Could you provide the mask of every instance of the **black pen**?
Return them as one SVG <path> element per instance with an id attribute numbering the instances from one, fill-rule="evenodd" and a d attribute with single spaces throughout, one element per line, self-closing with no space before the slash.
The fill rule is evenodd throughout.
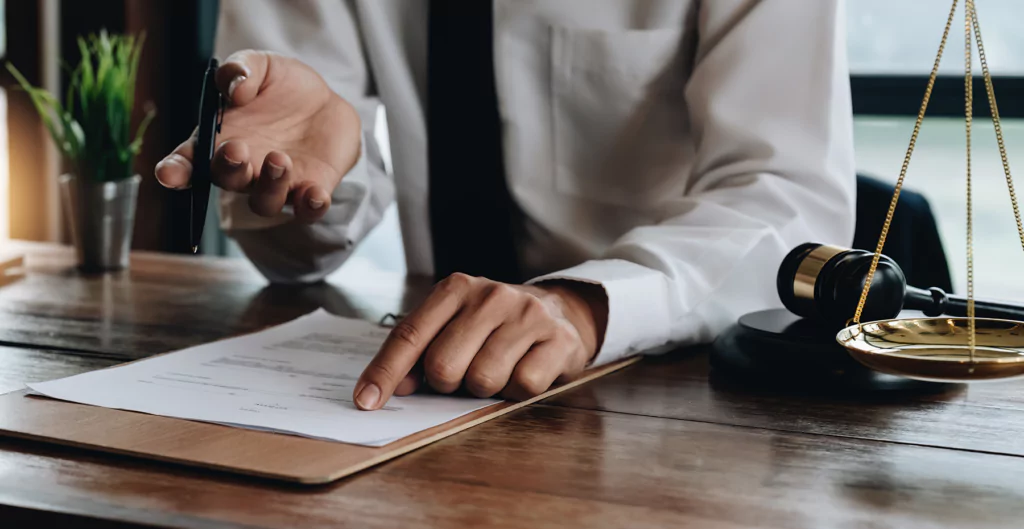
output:
<path id="1" fill-rule="evenodd" d="M 217 58 L 212 58 L 206 71 L 200 101 L 200 111 L 198 125 L 198 136 L 193 158 L 193 168 L 190 181 L 191 204 L 190 244 L 193 253 L 197 253 L 205 223 L 211 188 L 211 169 L 215 148 L 216 135 L 220 132 L 223 103 L 215 82 L 215 77 L 219 64 Z"/>

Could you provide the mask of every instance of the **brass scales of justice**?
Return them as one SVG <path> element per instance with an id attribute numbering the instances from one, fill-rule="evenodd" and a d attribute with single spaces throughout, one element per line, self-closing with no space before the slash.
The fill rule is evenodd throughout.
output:
<path id="1" fill-rule="evenodd" d="M 895 190 L 854 315 L 835 338 L 860 363 L 878 372 L 911 379 L 940 382 L 971 382 L 1011 378 L 1024 375 L 1024 321 L 975 317 L 971 168 L 971 131 L 973 115 L 972 41 L 976 40 L 987 95 L 1000 154 L 1021 244 L 1024 249 L 1024 232 L 1009 165 L 991 76 L 988 66 L 974 0 L 965 0 L 965 79 L 967 258 L 967 316 L 894 319 L 862 323 L 861 317 L 882 251 L 938 73 L 943 54 L 960 0 L 953 0 L 937 55 L 932 69 Z"/>

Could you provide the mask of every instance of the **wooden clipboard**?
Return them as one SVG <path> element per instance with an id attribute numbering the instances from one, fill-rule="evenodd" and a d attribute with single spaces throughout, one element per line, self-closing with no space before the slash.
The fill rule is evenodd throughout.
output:
<path id="1" fill-rule="evenodd" d="M 79 404 L 26 395 L 27 390 L 0 395 L 0 435 L 39 441 L 302 484 L 322 484 L 337 480 L 505 414 L 573 388 L 635 363 L 640 357 L 633 357 L 587 371 L 572 381 L 555 387 L 541 395 L 523 402 L 503 402 L 475 411 L 446 423 L 403 438 L 381 447 L 370 447 L 232 427 Z"/>

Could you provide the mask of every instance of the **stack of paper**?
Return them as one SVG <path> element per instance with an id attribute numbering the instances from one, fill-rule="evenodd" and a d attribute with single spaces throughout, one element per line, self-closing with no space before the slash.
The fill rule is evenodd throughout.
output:
<path id="1" fill-rule="evenodd" d="M 116 367 L 29 386 L 37 394 L 77 403 L 378 447 L 500 401 L 490 399 L 475 399 L 435 395 L 418 395 L 392 398 L 384 409 L 371 412 L 359 411 L 351 401 L 355 381 L 385 340 L 389 330 L 365 321 L 339 318 L 322 310 L 290 322 L 258 333 L 199 346 Z"/>

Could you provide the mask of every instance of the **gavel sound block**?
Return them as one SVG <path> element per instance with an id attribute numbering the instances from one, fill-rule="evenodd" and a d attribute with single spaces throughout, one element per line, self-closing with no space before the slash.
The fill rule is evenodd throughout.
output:
<path id="1" fill-rule="evenodd" d="M 722 334 L 713 344 L 710 361 L 715 370 L 757 382 L 794 384 L 856 390 L 895 390 L 941 388 L 947 385 L 899 378 L 871 371 L 852 359 L 836 341 L 836 335 L 854 314 L 874 253 L 808 243 L 796 248 L 782 261 L 777 277 L 777 287 L 781 301 L 787 310 L 775 309 L 747 314 Z M 896 318 L 904 309 L 921 311 L 927 316 L 966 316 L 967 299 L 949 295 L 937 288 L 921 289 L 908 286 L 903 272 L 893 260 L 883 255 L 878 264 L 861 320 L 865 322 Z M 1024 307 L 1008 303 L 975 300 L 976 317 L 1024 320 Z"/>

